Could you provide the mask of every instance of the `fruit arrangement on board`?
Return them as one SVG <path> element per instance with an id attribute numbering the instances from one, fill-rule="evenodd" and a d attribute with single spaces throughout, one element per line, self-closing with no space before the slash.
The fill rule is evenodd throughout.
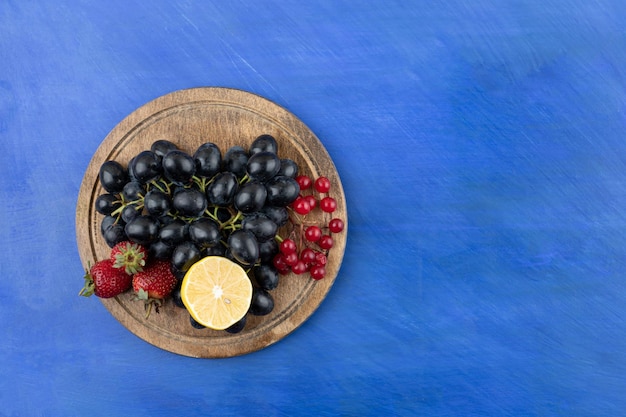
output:
<path id="1" fill-rule="evenodd" d="M 262 316 L 271 313 L 274 307 L 273 290 L 278 287 L 281 275 L 293 274 L 315 280 L 324 279 L 326 272 L 325 267 L 334 243 L 333 236 L 344 231 L 344 220 L 332 216 L 337 207 L 330 180 L 323 176 L 312 178 L 301 174 L 295 161 L 280 156 L 276 139 L 272 135 L 264 134 L 257 137 L 248 148 L 233 146 L 223 152 L 215 143 L 204 143 L 191 154 L 165 138 L 154 141 L 149 150 L 142 151 L 128 161 L 107 160 L 100 166 L 98 178 L 104 191 L 95 201 L 95 209 L 102 217 L 100 229 L 104 240 L 111 249 L 110 256 L 89 266 L 79 295 L 109 298 L 128 292 L 145 305 L 147 319 L 152 311 L 159 312 L 166 300 L 172 299 L 171 308 L 187 309 L 191 326 L 237 333 L 244 329 L 248 314 Z"/>

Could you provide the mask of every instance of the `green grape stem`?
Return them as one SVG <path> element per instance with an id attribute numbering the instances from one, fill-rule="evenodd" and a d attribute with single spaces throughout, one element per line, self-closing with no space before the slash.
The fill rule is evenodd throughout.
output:
<path id="1" fill-rule="evenodd" d="M 247 173 L 239 180 L 239 185 L 241 185 L 247 182 L 249 182 L 250 178 Z"/>
<path id="2" fill-rule="evenodd" d="M 206 187 L 209 185 L 212 180 L 211 178 L 210 180 L 205 177 L 198 177 L 194 175 L 192 178 L 193 181 L 203 193 L 206 191 Z"/>
<path id="3" fill-rule="evenodd" d="M 171 187 L 170 189 L 171 183 L 164 181 L 160 182 L 155 180 L 153 180 L 148 184 L 150 185 L 162 192 L 168 195 L 170 195 L 171 191 Z M 160 186 L 162 185 L 166 186 L 164 187 Z"/>

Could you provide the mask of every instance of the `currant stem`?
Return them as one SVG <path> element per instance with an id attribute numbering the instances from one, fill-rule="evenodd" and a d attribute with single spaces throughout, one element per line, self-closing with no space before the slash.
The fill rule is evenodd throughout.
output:
<path id="1" fill-rule="evenodd" d="M 301 222 L 300 226 L 299 235 L 299 242 L 298 247 L 302 247 L 303 245 L 304 227 L 304 226 Z"/>

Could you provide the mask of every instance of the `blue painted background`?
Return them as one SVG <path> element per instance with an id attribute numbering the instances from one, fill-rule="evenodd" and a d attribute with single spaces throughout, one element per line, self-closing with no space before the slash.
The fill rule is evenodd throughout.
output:
<path id="1" fill-rule="evenodd" d="M 617 416 L 626 410 L 626 234 L 626 7 L 621 0 L 440 1 L 261 1 L 4 1 L 0 2 L 0 372 L 0 416 L 194 416 L 199 415 L 332 416 L 426 415 L 433 416 Z M 350 229 L 344 264 L 334 287 L 317 312 L 293 334 L 263 351 L 227 360 L 197 360 L 174 355 L 147 344 L 124 329 L 97 301 L 78 298 L 83 273 L 75 243 L 74 211 L 80 183 L 91 156 L 107 133 L 125 116 L 149 100 L 174 90 L 198 86 L 220 86 L 244 89 L 265 96 L 292 111 L 318 135 L 335 161 L 347 195 Z"/>

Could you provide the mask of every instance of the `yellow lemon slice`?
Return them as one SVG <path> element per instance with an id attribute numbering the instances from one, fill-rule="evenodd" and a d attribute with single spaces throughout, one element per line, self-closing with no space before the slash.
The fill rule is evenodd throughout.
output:
<path id="1" fill-rule="evenodd" d="M 218 256 L 210 256 L 204 258 L 192 265 L 185 275 L 181 287 L 181 298 L 188 311 L 195 320 L 206 327 L 217 330 L 223 330 L 233 325 L 245 316 L 250 306 L 253 291 L 250 279 L 242 267 L 226 258 Z"/>

